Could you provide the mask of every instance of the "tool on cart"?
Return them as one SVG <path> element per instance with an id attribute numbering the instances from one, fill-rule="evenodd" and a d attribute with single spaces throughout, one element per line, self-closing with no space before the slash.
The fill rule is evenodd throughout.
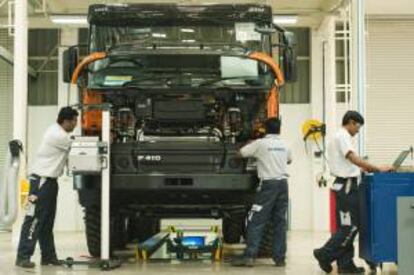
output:
<path id="1" fill-rule="evenodd" d="M 396 171 L 403 170 L 402 167 L 402 165 L 409 155 L 411 155 L 411 160 L 413 160 L 414 154 L 414 148 L 411 146 L 408 150 L 404 150 L 400 152 L 400 153 L 393 163 L 392 165 L 395 169 Z M 413 168 L 412 166 L 411 168 Z"/>

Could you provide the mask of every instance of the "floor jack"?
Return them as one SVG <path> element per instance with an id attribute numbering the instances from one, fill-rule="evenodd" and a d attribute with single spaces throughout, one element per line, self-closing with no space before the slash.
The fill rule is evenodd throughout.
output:
<path id="1" fill-rule="evenodd" d="M 194 260 L 198 259 L 199 255 L 206 254 L 210 254 L 212 261 L 219 261 L 222 259 L 223 249 L 222 241 L 218 233 L 218 226 L 213 226 L 209 231 L 204 234 L 196 233 L 190 231 L 178 230 L 174 227 L 170 226 L 167 231 L 156 234 L 137 246 L 136 255 L 137 260 L 148 261 L 155 251 L 165 244 L 167 248 L 167 253 L 176 255 L 177 260 L 186 260 L 184 259 Z M 214 236 L 210 241 L 206 242 L 207 236 L 209 234 Z"/>
<path id="2" fill-rule="evenodd" d="M 83 152 L 71 152 L 69 156 L 69 170 L 71 170 L 74 175 L 77 173 L 89 173 L 87 172 L 101 173 L 101 258 L 97 260 L 85 261 L 76 261 L 70 257 L 63 261 L 63 264 L 69 267 L 76 265 L 84 265 L 101 268 L 103 270 L 109 270 L 117 268 L 121 265 L 121 261 L 117 259 L 110 259 L 110 242 L 109 238 L 110 222 L 110 142 L 110 105 L 105 105 L 103 104 L 95 107 L 102 110 L 102 135 L 101 142 L 95 141 L 100 146 L 91 147 L 90 154 Z"/>

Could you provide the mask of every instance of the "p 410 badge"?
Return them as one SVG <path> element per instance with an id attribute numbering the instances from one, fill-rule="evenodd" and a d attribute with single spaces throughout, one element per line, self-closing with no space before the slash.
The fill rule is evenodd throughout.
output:
<path id="1" fill-rule="evenodd" d="M 159 155 L 139 155 L 137 156 L 138 162 L 158 162 L 162 161 L 162 157 Z"/>

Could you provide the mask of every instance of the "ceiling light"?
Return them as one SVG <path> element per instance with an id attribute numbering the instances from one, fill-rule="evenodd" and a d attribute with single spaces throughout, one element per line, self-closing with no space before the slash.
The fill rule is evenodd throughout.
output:
<path id="1" fill-rule="evenodd" d="M 273 23 L 279 25 L 292 25 L 296 24 L 298 20 L 298 16 L 296 15 L 274 15 L 273 18 Z"/>
<path id="2" fill-rule="evenodd" d="M 69 24 L 84 25 L 88 25 L 87 18 L 85 15 L 51 15 L 50 18 L 51 21 L 56 24 Z"/>

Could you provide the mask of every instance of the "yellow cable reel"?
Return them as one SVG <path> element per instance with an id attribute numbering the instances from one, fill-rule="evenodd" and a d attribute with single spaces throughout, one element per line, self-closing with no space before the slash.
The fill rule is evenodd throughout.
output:
<path id="1" fill-rule="evenodd" d="M 324 133 L 324 131 L 320 130 L 324 128 L 324 123 L 318 120 L 314 119 L 310 119 L 306 121 L 305 121 L 302 126 L 302 130 L 303 138 L 305 141 L 310 138 L 313 140 L 319 140 L 323 137 Z"/>

